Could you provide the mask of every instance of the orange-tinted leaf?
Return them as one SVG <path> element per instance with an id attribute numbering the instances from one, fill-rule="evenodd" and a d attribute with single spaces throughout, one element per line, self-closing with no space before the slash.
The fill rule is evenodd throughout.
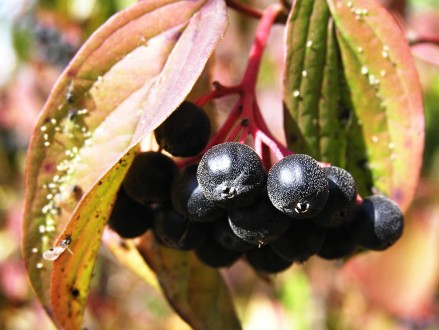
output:
<path id="1" fill-rule="evenodd" d="M 65 252 L 53 262 L 53 270 L 51 276 L 51 296 L 53 307 L 53 316 L 58 324 L 64 329 L 81 329 L 86 302 L 88 290 L 95 261 L 106 221 L 111 211 L 116 193 L 135 154 L 135 148 L 133 148 L 112 168 L 108 171 L 81 201 L 73 213 L 71 219 L 63 231 L 71 237 L 69 248 L 72 253 Z"/>
<path id="2" fill-rule="evenodd" d="M 70 219 L 69 228 L 78 229 L 86 223 L 72 224 L 77 216 L 85 222 L 81 207 L 71 216 L 81 197 L 89 201 L 91 191 L 108 201 L 112 199 L 116 186 L 104 193 L 96 186 L 103 177 L 128 151 L 137 146 L 141 139 L 163 121 L 185 98 L 198 78 L 217 42 L 222 38 L 227 24 L 226 11 L 224 1 L 206 0 L 152 0 L 139 2 L 108 20 L 84 45 L 61 76 L 47 101 L 37 124 L 30 144 L 26 172 L 26 196 L 23 229 L 23 250 L 31 282 L 43 306 L 51 313 L 49 293 L 51 262 L 42 261 L 41 252 L 52 247 L 51 243 Z M 95 257 L 93 253 L 83 255 L 78 252 L 71 256 L 78 263 L 92 267 Z M 65 232 L 72 235 L 74 243 L 90 240 L 92 232 Z M 107 217 L 101 216 L 96 224 L 89 230 L 103 227 Z M 51 279 L 55 282 L 60 280 L 61 273 L 57 272 Z M 101 234 L 95 232 L 95 241 L 99 243 Z M 82 281 L 87 282 L 88 273 L 84 271 Z M 104 207 L 101 214 L 107 214 L 108 209 Z M 81 297 L 87 293 L 81 290 Z"/>
<path id="3" fill-rule="evenodd" d="M 412 200 L 418 180 L 422 157 L 424 138 L 424 117 L 421 90 L 413 60 L 409 48 L 402 32 L 392 17 L 377 1 L 361 0 L 349 1 L 327 0 L 336 25 L 338 42 L 340 46 L 344 70 L 354 111 L 353 119 L 359 128 L 366 152 L 363 164 L 349 162 L 349 153 L 347 168 L 365 166 L 371 171 L 374 188 L 396 200 L 404 210 Z"/>
<path id="4" fill-rule="evenodd" d="M 182 318 L 194 329 L 241 329 L 240 323 L 237 317 L 229 291 L 218 270 L 205 265 L 192 252 L 180 251 L 161 246 L 152 237 L 148 236 L 143 239 L 139 249 L 151 267 L 156 273 L 166 296 L 169 302 Z"/>

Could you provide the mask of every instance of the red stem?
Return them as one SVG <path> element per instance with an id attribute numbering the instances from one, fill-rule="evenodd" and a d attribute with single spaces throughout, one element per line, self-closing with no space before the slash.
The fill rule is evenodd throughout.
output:
<path id="1" fill-rule="evenodd" d="M 257 77 L 263 52 L 266 46 L 269 35 L 271 28 L 274 23 L 276 18 L 279 14 L 283 8 L 279 4 L 275 4 L 268 7 L 264 12 L 257 28 L 255 36 L 255 40 L 250 51 L 249 57 L 249 61 L 241 84 L 246 90 L 250 90 L 254 91 L 256 86 Z"/>
<path id="2" fill-rule="evenodd" d="M 239 142 L 244 144 L 245 143 L 248 136 L 250 132 L 250 130 L 249 125 L 245 125 L 243 128 L 239 141 Z"/>
<path id="3" fill-rule="evenodd" d="M 423 43 L 429 43 L 439 46 L 439 36 L 435 35 L 419 35 L 409 40 L 410 46 L 412 46 Z"/>
<path id="4" fill-rule="evenodd" d="M 241 131 L 242 127 L 240 123 L 236 125 L 230 133 L 227 138 L 227 141 L 234 141 L 237 136 L 238 136 L 240 131 Z"/>
<path id="5" fill-rule="evenodd" d="M 214 83 L 215 89 L 211 91 L 207 94 L 202 96 L 194 102 L 199 106 L 202 107 L 207 103 L 214 99 L 223 97 L 224 96 L 236 93 L 240 93 L 242 89 L 241 88 L 240 86 L 235 86 L 229 87 L 221 85 L 218 83 Z"/>
<path id="6" fill-rule="evenodd" d="M 243 4 L 237 2 L 233 0 L 226 0 L 226 2 L 227 6 L 238 11 L 239 12 L 251 17 L 259 19 L 260 18 L 261 18 L 263 14 L 259 11 L 253 8 Z"/>
<path id="7" fill-rule="evenodd" d="M 258 106 L 256 105 L 255 113 L 255 117 L 256 123 L 259 128 L 259 130 L 263 132 L 266 136 L 266 141 L 272 140 L 269 144 L 265 143 L 271 148 L 275 148 L 273 151 L 276 155 L 278 155 L 282 154 L 284 156 L 282 158 L 293 153 L 281 143 L 272 135 L 265 122 L 260 111 Z"/>
<path id="8" fill-rule="evenodd" d="M 239 85 L 230 87 L 223 86 L 218 83 L 214 83 L 215 89 L 209 93 L 199 98 L 196 102 L 199 106 L 203 106 L 211 100 L 235 93 L 240 94 L 240 98 L 232 110 L 229 116 L 215 136 L 202 152 L 198 156 L 190 158 L 178 163 L 179 167 L 198 161 L 203 153 L 214 145 L 226 141 L 231 141 L 236 139 L 241 131 L 241 135 L 239 141 L 244 143 L 249 133 L 255 138 L 256 150 L 263 160 L 267 168 L 270 164 L 270 154 L 267 146 L 274 152 L 279 159 L 285 155 L 291 153 L 275 139 L 271 135 L 259 111 L 256 99 L 256 83 L 264 49 L 265 49 L 271 28 L 282 9 L 282 5 L 276 4 L 268 7 L 263 13 L 255 34 L 255 40 L 249 54 L 249 61 L 242 80 Z M 242 121 L 237 123 L 238 119 Z"/>

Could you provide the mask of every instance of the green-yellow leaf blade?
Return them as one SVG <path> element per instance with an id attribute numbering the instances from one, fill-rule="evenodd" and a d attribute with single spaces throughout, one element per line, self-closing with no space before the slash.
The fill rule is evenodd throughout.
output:
<path id="1" fill-rule="evenodd" d="M 424 140 L 424 117 L 421 90 L 414 62 L 407 43 L 402 32 L 390 14 L 376 1 L 357 0 L 353 1 L 329 0 L 328 3 L 337 28 L 337 38 L 340 46 L 344 69 L 351 96 L 352 103 L 355 110 L 355 118 L 360 129 L 366 150 L 367 161 L 363 164 L 371 170 L 374 187 L 371 190 L 376 190 L 389 196 L 397 201 L 404 210 L 412 200 L 418 180 L 421 164 Z M 359 164 L 347 164 L 352 167 Z"/>

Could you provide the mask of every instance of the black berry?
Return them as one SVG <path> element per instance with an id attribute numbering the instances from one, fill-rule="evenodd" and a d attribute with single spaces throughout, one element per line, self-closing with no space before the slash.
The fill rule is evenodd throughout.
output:
<path id="1" fill-rule="evenodd" d="M 227 219 L 221 219 L 213 223 L 212 229 L 212 233 L 215 239 L 219 244 L 228 249 L 240 252 L 244 252 L 249 250 L 255 248 L 255 245 L 247 242 L 243 240 L 235 234 L 231 228 Z"/>
<path id="2" fill-rule="evenodd" d="M 237 208 L 229 211 L 229 220 L 230 226 L 234 233 L 244 241 L 257 245 L 264 245 L 280 237 L 287 229 L 291 222 L 291 219 L 275 208 L 269 200 L 266 194 L 261 194 L 257 200 L 250 206 L 243 208 Z"/>
<path id="3" fill-rule="evenodd" d="M 108 223 L 111 229 L 118 233 L 122 238 L 133 238 L 144 234 L 153 224 L 153 211 L 148 207 L 134 201 L 126 193 L 122 186 L 118 192 Z"/>
<path id="4" fill-rule="evenodd" d="M 349 172 L 341 168 L 334 166 L 323 168 L 323 169 L 327 176 L 329 187 L 329 192 L 328 199 L 323 209 L 316 217 L 312 218 L 313 222 L 321 226 L 328 227 L 337 226 L 349 220 L 350 217 L 356 205 L 357 195 L 356 185 L 353 177 Z"/>
<path id="5" fill-rule="evenodd" d="M 137 154 L 132 163 L 124 180 L 123 185 L 128 195 L 133 199 L 140 203 L 147 205 L 153 203 L 163 203 L 170 199 L 171 184 L 174 176 L 178 169 L 172 159 L 158 152 L 142 152 Z"/>
<path id="6" fill-rule="evenodd" d="M 277 273 L 285 270 L 291 266 L 292 262 L 282 258 L 275 253 L 269 246 L 262 246 L 264 247 L 257 248 L 247 252 L 246 257 L 249 264 L 256 270 L 263 273 Z"/>
<path id="7" fill-rule="evenodd" d="M 211 201 L 206 198 L 198 183 L 196 175 L 198 164 L 194 164 L 186 167 L 176 176 L 173 182 L 171 192 L 172 204 L 177 211 L 184 216 L 189 218 L 194 221 L 207 222 L 213 221 L 222 216 L 225 212 L 225 210 L 217 206 Z"/>
<path id="8" fill-rule="evenodd" d="M 266 179 L 266 174 L 260 158 L 254 150 L 246 145 L 235 142 L 227 142 L 215 146 L 208 150 L 203 156 L 199 164 L 197 172 L 197 178 L 206 198 L 223 207 L 230 208 L 249 205 L 256 197 L 265 185 Z"/>
<path id="9" fill-rule="evenodd" d="M 286 232 L 279 238 L 270 244 L 272 249 L 281 257 L 292 262 L 303 262 L 319 251 L 323 243 L 325 236 L 325 229 L 307 221 L 293 221 Z"/>
<path id="10" fill-rule="evenodd" d="M 355 237 L 353 233 L 351 223 L 344 223 L 344 224 L 334 227 L 326 229 L 326 233 L 324 241 L 317 255 L 323 258 L 328 260 L 344 258 L 349 256 L 355 252 L 356 246 L 356 242 Z"/>
<path id="11" fill-rule="evenodd" d="M 208 236 L 201 224 L 189 221 L 189 219 L 183 217 L 173 209 L 169 208 L 157 212 L 154 218 L 154 234 L 160 243 L 172 248 L 182 250 L 189 250 L 194 249 L 202 244 Z"/>
<path id="12" fill-rule="evenodd" d="M 186 157 L 195 156 L 203 150 L 209 140 L 211 128 L 210 122 L 208 117 L 202 108 L 191 102 L 185 101 L 154 131 L 155 137 L 158 144 L 165 150 L 174 156 Z"/>
<path id="13" fill-rule="evenodd" d="M 231 250 L 224 247 L 214 240 L 208 238 L 200 247 L 195 250 L 197 257 L 204 263 L 211 267 L 219 268 L 220 267 L 226 267 L 230 266 L 238 260 L 244 253 L 232 250 Z"/>
<path id="14" fill-rule="evenodd" d="M 379 195 L 374 195 L 365 198 L 359 206 L 354 219 L 354 228 L 357 241 L 361 246 L 371 250 L 383 250 L 391 246 L 399 239 L 403 231 L 403 223 L 404 221 L 402 212 L 397 204 L 385 196 Z"/>
<path id="15" fill-rule="evenodd" d="M 296 218 L 309 218 L 317 215 L 325 205 L 328 197 L 328 184 L 325 173 L 317 161 L 308 155 L 300 154 L 295 154 L 284 158 L 274 165 L 269 171 L 267 181 L 267 188 L 269 197 L 274 206 L 281 211 L 291 217 Z"/>

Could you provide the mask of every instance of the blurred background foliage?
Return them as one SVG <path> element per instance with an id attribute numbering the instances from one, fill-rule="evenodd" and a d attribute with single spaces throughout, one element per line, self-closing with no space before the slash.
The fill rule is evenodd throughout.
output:
<path id="1" fill-rule="evenodd" d="M 362 254 L 345 262 L 329 262 L 314 257 L 303 265 L 296 265 L 273 278 L 259 278 L 243 261 L 222 272 L 235 298 L 236 306 L 245 329 L 439 329 L 439 176 L 439 93 L 439 45 L 417 44 L 412 47 L 419 71 L 425 97 L 426 127 L 426 143 L 422 176 L 414 203 L 407 213 L 407 225 L 402 239 L 386 252 Z M 87 37 L 111 15 L 132 4 L 135 0 L 1 0 L 0 5 L 0 253 L 0 329 L 53 329 L 53 325 L 35 299 L 29 284 L 20 251 L 21 221 L 26 149 L 37 116 L 58 76 Z M 130 272 L 122 268 L 106 249 L 102 248 L 94 273 L 86 318 L 87 329 L 183 329 L 188 328 L 170 308 L 161 293 L 141 282 Z M 231 11 L 231 23 L 226 37 L 218 48 L 213 74 L 215 79 L 227 84 L 239 82 L 248 54 L 256 22 Z M 258 90 L 261 106 L 276 136 L 282 139 L 281 98 L 282 68 L 282 27 L 274 27 L 261 73 Z M 439 0 L 382 0 L 399 21 L 411 39 L 421 36 L 439 36 Z M 266 0 L 248 1 L 252 6 L 263 8 L 272 1 Z M 230 105 L 225 99 L 217 104 L 219 111 L 227 112 Z"/>

